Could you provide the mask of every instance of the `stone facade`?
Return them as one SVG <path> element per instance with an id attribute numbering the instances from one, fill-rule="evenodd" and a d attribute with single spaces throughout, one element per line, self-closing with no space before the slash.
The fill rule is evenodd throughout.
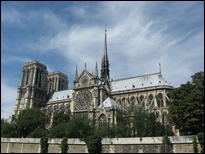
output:
<path id="1" fill-rule="evenodd" d="M 167 102 L 169 101 L 169 93 L 173 88 L 163 77 L 161 71 L 156 73 L 117 80 L 111 80 L 110 78 L 109 61 L 107 49 L 107 41 L 106 30 L 105 33 L 104 51 L 101 64 L 101 77 L 98 76 L 98 69 L 97 62 L 92 74 L 87 69 L 85 63 L 85 68 L 79 76 L 78 73 L 77 66 L 74 77 L 74 86 L 72 89 L 68 89 L 68 80 L 67 75 L 58 71 L 48 73 L 46 65 L 36 61 L 26 63 L 23 68 L 21 81 L 18 89 L 18 93 L 15 107 L 13 115 L 14 119 L 18 118 L 19 113 L 23 110 L 31 108 L 38 107 L 50 117 L 51 121 L 50 126 L 52 123 L 52 119 L 55 114 L 61 112 L 68 113 L 72 116 L 79 116 L 91 119 L 96 122 L 96 125 L 100 126 L 112 124 L 116 124 L 116 116 L 118 110 L 127 110 L 132 109 L 135 107 L 141 107 L 144 109 L 155 113 L 159 121 L 166 124 L 166 116 L 168 112 Z"/>
<path id="2" fill-rule="evenodd" d="M 160 147 L 162 144 L 162 137 L 145 137 L 141 138 L 103 138 L 102 143 L 102 153 L 160 153 Z M 28 138 L 1 138 L 1 153 L 40 153 L 40 139 Z M 173 149 L 172 150 L 173 153 L 193 153 L 193 145 L 192 136 L 177 136 L 179 137 L 173 136 L 175 137 L 169 137 L 172 144 Z M 76 138 L 72 138 L 74 139 L 68 139 L 67 144 L 68 142 L 68 153 L 88 153 L 88 150 L 86 145 L 85 142 L 81 141 Z M 49 139 L 48 142 L 49 144 L 48 149 L 48 153 L 60 153 L 60 147 L 62 139 Z M 198 146 L 199 153 L 201 149 L 199 143 Z"/>

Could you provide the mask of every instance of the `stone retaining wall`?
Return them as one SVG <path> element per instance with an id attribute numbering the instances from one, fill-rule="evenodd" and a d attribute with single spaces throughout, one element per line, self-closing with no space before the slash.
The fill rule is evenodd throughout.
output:
<path id="1" fill-rule="evenodd" d="M 102 153 L 160 153 L 160 147 L 162 143 L 162 137 L 144 137 L 142 138 L 137 137 L 133 138 L 103 138 L 102 143 Z M 1 153 L 40 153 L 40 139 L 38 138 L 1 138 Z M 193 149 L 192 136 L 173 136 L 169 137 L 171 142 L 173 146 L 173 153 L 193 153 Z M 86 142 L 81 141 L 77 138 L 70 138 L 72 139 L 68 139 L 68 153 L 88 153 L 87 147 L 85 143 Z M 61 138 L 54 138 L 48 140 L 49 145 L 48 149 L 48 153 L 60 153 Z M 201 151 L 200 146 L 198 143 L 198 151 Z"/>

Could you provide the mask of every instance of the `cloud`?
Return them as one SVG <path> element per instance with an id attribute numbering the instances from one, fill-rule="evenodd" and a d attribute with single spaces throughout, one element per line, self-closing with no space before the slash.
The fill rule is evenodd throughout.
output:
<path id="1" fill-rule="evenodd" d="M 17 95 L 17 90 L 16 86 L 15 88 L 11 86 L 3 79 L 1 81 L 1 116 L 2 118 L 6 118 L 6 119 L 10 116 L 12 115 L 14 108 L 15 102 Z"/>
<path id="2" fill-rule="evenodd" d="M 8 65 L 13 65 L 13 63 L 19 63 L 19 62 L 24 64 L 25 63 L 31 61 L 32 61 L 32 59 L 25 57 L 21 57 L 8 55 L 4 55 L 4 58 L 1 59 L 1 63 L 4 64 L 8 64 L 6 65 L 10 64 Z"/>
<path id="3" fill-rule="evenodd" d="M 198 18 L 189 22 L 188 17 L 186 14 L 187 11 L 192 11 L 191 8 L 197 3 L 183 3 L 183 6 L 178 6 L 176 2 L 169 6 L 168 3 L 158 3 L 156 4 L 148 2 L 118 2 L 103 2 L 98 5 L 98 10 L 92 10 L 89 12 L 90 5 L 80 6 L 72 6 L 67 8 L 70 12 L 74 13 L 77 18 L 85 18 L 95 11 L 91 21 L 96 20 L 97 24 L 101 20 L 109 23 L 107 26 L 108 50 L 110 61 L 111 76 L 115 79 L 158 72 L 158 63 L 161 62 L 163 72 L 174 86 L 178 86 L 185 78 L 188 79 L 193 71 L 191 69 L 192 61 L 202 56 L 202 41 L 197 42 L 199 38 L 203 39 L 202 35 L 203 31 L 198 31 L 198 27 L 192 27 L 191 30 L 183 30 L 179 31 L 173 27 L 178 26 L 179 30 L 186 25 L 181 22 L 181 20 L 187 24 L 196 23 Z M 44 54 L 54 52 L 65 57 L 74 69 L 76 65 L 83 67 L 85 62 L 87 62 L 88 68 L 95 65 L 96 59 L 100 65 L 103 50 L 104 36 L 103 27 L 98 24 L 87 27 L 82 20 L 82 23 L 73 24 L 71 28 L 67 28 L 63 29 L 51 37 L 47 36 L 40 37 L 39 41 L 35 42 L 33 46 Z M 156 16 L 161 11 L 165 11 L 166 15 Z M 199 53 L 195 55 L 193 51 L 198 52 Z M 76 10 L 80 10 L 77 14 Z M 97 21 L 96 17 L 100 18 Z M 183 74 L 179 75 L 181 71 Z"/>
<path id="4" fill-rule="evenodd" d="M 16 9 L 5 6 L 6 7 L 2 7 L 1 16 L 1 21 L 2 23 L 17 24 L 22 23 L 23 18 L 22 17 L 21 13 L 17 10 Z"/>

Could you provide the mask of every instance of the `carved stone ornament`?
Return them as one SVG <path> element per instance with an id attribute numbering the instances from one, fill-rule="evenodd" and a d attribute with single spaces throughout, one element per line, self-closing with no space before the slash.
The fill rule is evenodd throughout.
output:
<path id="1" fill-rule="evenodd" d="M 87 86 L 89 82 L 89 80 L 87 76 L 84 76 L 83 78 L 82 76 L 81 83 L 83 86 Z"/>

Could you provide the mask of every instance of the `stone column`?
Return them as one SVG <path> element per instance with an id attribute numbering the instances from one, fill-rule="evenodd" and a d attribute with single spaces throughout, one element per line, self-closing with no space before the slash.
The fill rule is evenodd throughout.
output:
<path id="1" fill-rule="evenodd" d="M 57 83 L 57 79 L 58 78 L 54 77 L 54 91 L 57 91 L 56 84 Z"/>
<path id="2" fill-rule="evenodd" d="M 164 102 L 163 106 L 166 107 L 167 107 L 166 98 L 165 97 L 166 93 L 165 92 L 165 88 L 162 94 L 163 94 L 163 104 Z"/>
<path id="3" fill-rule="evenodd" d="M 25 70 L 24 69 L 22 70 L 21 81 L 20 85 L 21 87 L 24 86 L 24 78 Z"/>
<path id="4" fill-rule="evenodd" d="M 37 69 L 38 68 L 34 67 L 34 72 L 33 79 L 32 83 L 33 81 L 32 85 L 35 85 L 36 75 L 37 77 L 36 72 L 37 74 Z"/>
<path id="5" fill-rule="evenodd" d="M 56 91 L 59 91 L 59 77 L 57 77 L 57 82 L 56 87 Z"/>
<path id="6" fill-rule="evenodd" d="M 51 80 L 52 82 L 51 91 L 55 90 L 54 89 L 54 78 L 52 76 Z"/>
<path id="7" fill-rule="evenodd" d="M 32 85 L 33 77 L 34 71 L 33 67 L 31 68 L 30 69 L 30 77 L 29 84 Z"/>

